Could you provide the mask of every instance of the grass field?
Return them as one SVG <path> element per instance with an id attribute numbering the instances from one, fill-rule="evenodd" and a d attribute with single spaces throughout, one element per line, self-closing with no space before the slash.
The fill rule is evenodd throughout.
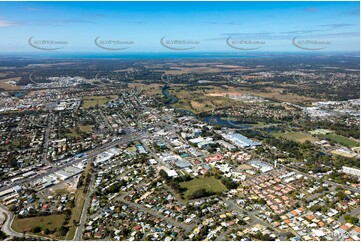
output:
<path id="1" fill-rule="evenodd" d="M 184 193 L 185 197 L 188 197 L 196 191 L 203 188 L 209 191 L 218 192 L 222 192 L 227 190 L 227 189 L 220 181 L 213 177 L 206 177 L 202 178 L 196 178 L 190 181 L 180 183 L 180 186 L 189 189 Z"/>
<path id="2" fill-rule="evenodd" d="M 343 136 L 331 133 L 332 134 L 320 135 L 320 136 L 324 138 L 328 139 L 332 141 L 340 144 L 351 148 L 354 147 L 358 147 L 360 145 L 359 142 L 357 142 L 353 140 Z"/>
<path id="3" fill-rule="evenodd" d="M 343 152 L 337 150 L 333 150 L 332 152 L 331 150 L 331 154 L 337 155 L 349 158 L 355 157 L 355 154 L 351 154 Z"/>
<path id="4" fill-rule="evenodd" d="M 229 107 L 236 105 L 237 101 L 228 98 L 224 96 L 208 96 L 207 93 L 210 92 L 215 92 L 219 89 L 211 86 L 206 86 L 205 89 L 198 89 L 188 88 L 177 86 L 173 86 L 169 91 L 172 95 L 176 96 L 178 100 L 175 104 L 172 105 L 173 107 L 186 110 L 190 110 L 196 113 L 213 110 L 214 108 Z"/>
<path id="5" fill-rule="evenodd" d="M 107 102 L 112 100 L 113 99 L 117 97 L 118 96 L 112 95 L 108 95 L 110 96 L 85 96 L 83 99 L 82 104 L 82 108 L 87 108 L 94 107 L 97 105 L 101 106 L 102 105 L 106 104 Z"/>
<path id="6" fill-rule="evenodd" d="M 309 132 L 313 135 L 325 135 L 333 132 L 333 131 L 326 129 L 317 129 L 313 131 L 311 131 Z"/>
<path id="7" fill-rule="evenodd" d="M 263 91 L 255 90 L 248 88 L 242 89 L 230 88 L 226 91 L 222 89 L 216 89 L 213 91 L 208 91 L 206 95 L 214 97 L 218 96 L 237 95 L 249 94 L 267 99 L 272 99 L 284 102 L 296 103 L 300 103 L 306 101 L 316 101 L 316 99 L 298 95 L 296 94 L 290 93 L 286 93 L 282 92 L 286 89 L 280 88 L 274 88 L 269 87 L 264 89 L 268 89 Z"/>
<path id="8" fill-rule="evenodd" d="M 163 84 L 158 83 L 146 84 L 139 82 L 141 83 L 131 83 L 127 85 L 131 88 L 137 88 L 138 90 L 142 90 L 142 93 L 148 95 L 155 95 L 160 94 L 162 93 L 162 89 L 161 87 L 165 84 L 161 83 Z"/>
<path id="9" fill-rule="evenodd" d="M 62 226 L 65 219 L 65 215 L 64 214 L 60 214 L 58 215 L 41 216 L 37 217 L 25 218 L 20 219 L 16 217 L 13 221 L 12 226 L 12 228 L 16 231 L 20 233 L 22 233 L 25 231 L 29 232 L 33 227 L 38 226 L 42 228 L 43 230 L 47 228 L 50 230 L 53 230 Z"/>
<path id="10" fill-rule="evenodd" d="M 92 125 L 80 125 L 79 128 L 82 132 L 91 132 L 93 127 Z"/>
<path id="11" fill-rule="evenodd" d="M 5 90 L 15 90 L 20 89 L 20 87 L 16 85 L 14 85 L 10 83 L 7 82 L 16 81 L 18 81 L 22 78 L 18 77 L 12 77 L 14 78 L 9 78 L 0 80 L 0 88 L 4 89 Z"/>
<path id="12" fill-rule="evenodd" d="M 65 134 L 66 137 L 69 138 L 75 138 L 79 137 L 79 135 L 76 130 L 77 129 L 72 128 L 68 130 L 71 132 Z"/>
<path id="13" fill-rule="evenodd" d="M 306 133 L 298 132 L 287 132 L 285 133 L 271 133 L 272 135 L 276 137 L 280 137 L 293 141 L 303 143 L 308 140 L 308 141 L 313 142 L 320 141 L 317 138 L 310 135 Z"/>

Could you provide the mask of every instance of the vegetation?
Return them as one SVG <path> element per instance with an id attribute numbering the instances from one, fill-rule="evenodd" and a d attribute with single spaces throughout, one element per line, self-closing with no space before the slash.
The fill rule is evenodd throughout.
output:
<path id="1" fill-rule="evenodd" d="M 197 190 L 192 193 L 189 197 L 191 199 L 196 199 L 209 196 L 214 195 L 216 194 L 212 191 L 209 191 L 204 188 L 201 189 Z"/>
<path id="2" fill-rule="evenodd" d="M 16 231 L 20 233 L 26 232 L 39 233 L 43 231 L 48 230 L 49 233 L 53 233 L 59 229 L 63 224 L 65 220 L 65 215 L 63 214 L 57 214 L 55 215 L 41 216 L 25 218 L 21 218 L 15 217 L 13 222 L 12 224 L 12 228 Z"/>
<path id="3" fill-rule="evenodd" d="M 344 217 L 345 221 L 352 224 L 357 224 L 359 223 L 359 219 L 358 217 L 354 217 L 349 214 L 346 214 Z"/>
<path id="4" fill-rule="evenodd" d="M 322 137 L 328 140 L 333 141 L 340 144 L 351 148 L 354 147 L 358 147 L 360 145 L 359 142 L 357 142 L 353 140 L 340 135 L 334 134 L 327 134 L 325 135 L 319 135 Z"/>
<path id="5" fill-rule="evenodd" d="M 233 181 L 231 178 L 223 177 L 222 176 L 221 181 L 228 189 L 234 189 L 238 187 L 238 183 Z"/>
<path id="6" fill-rule="evenodd" d="M 83 108 L 90 108 L 103 105 L 110 101 L 112 99 L 116 97 L 117 96 L 87 96 L 83 98 L 82 105 Z"/>
<path id="7" fill-rule="evenodd" d="M 282 137 L 289 140 L 297 142 L 303 143 L 307 141 L 314 142 L 319 140 L 311 135 L 305 133 L 299 132 L 288 132 L 286 133 L 271 133 L 276 137 Z"/>
<path id="8" fill-rule="evenodd" d="M 180 186 L 187 189 L 188 190 L 184 193 L 185 197 L 191 198 L 193 194 L 197 191 L 201 189 L 204 189 L 210 193 L 220 193 L 226 191 L 227 189 L 220 181 L 213 177 L 204 177 L 202 178 L 196 178 L 190 181 L 182 182 L 181 181 Z"/>

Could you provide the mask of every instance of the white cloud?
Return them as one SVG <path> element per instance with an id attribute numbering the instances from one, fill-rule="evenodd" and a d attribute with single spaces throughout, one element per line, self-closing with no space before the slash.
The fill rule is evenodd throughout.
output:
<path id="1" fill-rule="evenodd" d="M 38 11 L 41 10 L 37 8 L 33 8 L 29 7 L 31 8 L 26 8 L 27 11 Z"/>
<path id="2" fill-rule="evenodd" d="M 9 27 L 17 25 L 18 24 L 14 22 L 1 19 L 0 20 L 0 28 L 3 27 Z"/>

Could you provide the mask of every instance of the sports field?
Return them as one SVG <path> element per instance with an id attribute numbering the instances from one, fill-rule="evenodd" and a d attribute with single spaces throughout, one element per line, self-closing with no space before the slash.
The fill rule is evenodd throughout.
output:
<path id="1" fill-rule="evenodd" d="M 226 191 L 227 189 L 220 181 L 213 177 L 205 177 L 201 178 L 196 178 L 190 181 L 180 183 L 180 186 L 189 189 L 184 193 L 185 197 L 189 197 L 191 195 L 196 191 L 200 189 L 206 189 L 207 191 L 220 192 Z"/>
<path id="2" fill-rule="evenodd" d="M 281 137 L 286 139 L 289 140 L 297 142 L 303 143 L 308 140 L 308 141 L 313 142 L 319 141 L 320 140 L 315 137 L 314 137 L 309 134 L 301 132 L 288 132 L 284 133 L 270 133 L 274 136 L 277 137 Z"/>
<path id="3" fill-rule="evenodd" d="M 321 135 L 320 136 L 330 140 L 332 141 L 340 144 L 351 148 L 354 147 L 358 147 L 360 145 L 359 142 L 357 142 L 353 140 L 343 136 L 332 133 L 331 134 Z"/>

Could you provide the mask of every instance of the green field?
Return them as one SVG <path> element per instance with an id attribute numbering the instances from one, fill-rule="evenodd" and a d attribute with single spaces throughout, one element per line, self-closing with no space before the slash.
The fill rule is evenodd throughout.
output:
<path id="1" fill-rule="evenodd" d="M 110 96 L 85 96 L 83 99 L 82 104 L 82 108 L 88 108 L 98 106 L 96 105 L 101 106 L 105 104 L 113 99 L 117 97 L 118 96 L 112 95 L 108 95 Z"/>
<path id="2" fill-rule="evenodd" d="M 311 131 L 309 132 L 313 135 L 325 135 L 331 133 L 333 133 L 333 131 L 326 129 L 317 129 L 313 131 Z"/>
<path id="3" fill-rule="evenodd" d="M 206 177 L 202 178 L 196 178 L 190 181 L 180 183 L 180 186 L 189 189 L 184 193 L 185 197 L 189 197 L 191 195 L 196 191 L 200 189 L 205 189 L 209 191 L 218 192 L 222 192 L 227 190 L 227 189 L 220 181 L 213 177 Z"/>
<path id="4" fill-rule="evenodd" d="M 320 137 L 328 139 L 332 141 L 340 144 L 351 148 L 354 147 L 358 147 L 360 145 L 359 142 L 357 142 L 353 140 L 343 136 L 335 134 L 331 133 L 333 134 L 320 135 Z"/>
<path id="5" fill-rule="evenodd" d="M 70 132 L 66 133 L 65 136 L 68 138 L 78 138 L 79 136 L 79 134 L 78 134 L 76 129 L 74 128 L 69 129 Z"/>
<path id="6" fill-rule="evenodd" d="M 82 132 L 91 132 L 93 127 L 92 125 L 80 125 L 79 128 Z"/>
<path id="7" fill-rule="evenodd" d="M 43 230 L 47 228 L 50 230 L 53 230 L 62 226 L 64 221 L 65 221 L 65 215 L 63 214 L 57 214 L 59 215 L 40 216 L 36 217 L 24 218 L 19 219 L 18 217 L 15 217 L 11 226 L 16 231 L 20 233 L 23 233 L 24 231 L 28 232 L 34 227 L 38 226 L 42 228 Z"/>
<path id="8" fill-rule="evenodd" d="M 319 140 L 317 138 L 310 135 L 310 134 L 299 132 L 287 132 L 285 133 L 271 133 L 272 135 L 276 137 L 280 137 L 293 141 L 303 143 L 307 140 L 311 142 L 315 142 Z"/>

